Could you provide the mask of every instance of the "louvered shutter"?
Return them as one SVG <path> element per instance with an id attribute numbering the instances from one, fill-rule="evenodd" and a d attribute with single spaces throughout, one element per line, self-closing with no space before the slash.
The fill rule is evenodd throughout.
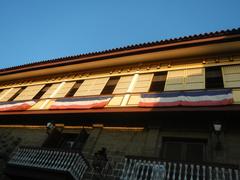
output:
<path id="1" fill-rule="evenodd" d="M 10 89 L 3 89 L 0 94 L 0 102 L 1 100 L 6 94 Z"/>
<path id="2" fill-rule="evenodd" d="M 122 102 L 124 95 L 117 95 L 112 98 L 111 99 L 107 106 L 120 106 Z"/>
<path id="3" fill-rule="evenodd" d="M 179 90 L 183 90 L 184 88 L 184 84 L 185 70 L 175 70 L 173 71 L 168 71 L 167 77 L 165 85 L 164 91 L 170 91 Z"/>
<path id="4" fill-rule="evenodd" d="M 109 79 L 109 77 L 104 78 L 96 79 L 95 80 L 95 81 L 91 88 L 89 90 L 87 95 L 100 95 L 100 94 L 105 86 L 107 82 Z"/>
<path id="5" fill-rule="evenodd" d="M 203 68 L 197 68 L 195 69 L 186 69 L 185 72 L 185 82 L 184 80 L 185 85 L 184 89 L 186 90 L 197 89 L 204 89 L 205 87 L 205 69 Z"/>
<path id="6" fill-rule="evenodd" d="M 110 77 L 106 77 L 106 78 L 93 79 L 85 80 L 81 85 L 77 91 L 74 95 L 75 96 L 79 96 L 96 95 L 100 95 L 100 94 L 107 82 L 109 78 Z"/>
<path id="7" fill-rule="evenodd" d="M 14 101 L 21 100 L 29 100 L 33 98 L 44 86 L 45 85 L 33 85 L 35 86 L 31 86 L 25 87 L 27 88 L 23 90 L 14 100 Z"/>
<path id="8" fill-rule="evenodd" d="M 153 76 L 153 74 L 140 74 L 134 88 L 132 92 L 148 92 L 148 91 L 150 87 Z"/>
<path id="9" fill-rule="evenodd" d="M 224 85 L 225 88 L 240 87 L 240 65 L 234 65 L 232 66 L 223 66 L 222 69 Z"/>
<path id="10" fill-rule="evenodd" d="M 240 89 L 233 89 L 232 92 L 233 96 L 234 104 L 240 104 Z"/>
<path id="11" fill-rule="evenodd" d="M 55 83 L 57 84 L 52 84 L 48 90 L 44 93 L 40 99 L 50 98 L 51 96 L 54 92 L 59 86 L 61 83 Z"/>
<path id="12" fill-rule="evenodd" d="M 133 76 L 125 76 L 121 77 L 116 86 L 113 92 L 113 94 L 124 93 L 126 93 L 130 84 L 132 80 Z"/>
<path id="13" fill-rule="evenodd" d="M 12 89 L 7 89 L 2 92 L 1 94 L 2 94 L 0 98 L 2 98 L 0 100 L 1 102 L 6 101 L 8 101 L 16 92 L 17 94 L 17 90 L 18 91 L 22 88 L 10 88 Z"/>
<path id="14" fill-rule="evenodd" d="M 68 92 L 73 86 L 75 83 L 76 82 L 66 82 L 59 90 L 55 96 L 53 97 L 58 98 L 65 97 L 65 96 Z"/>

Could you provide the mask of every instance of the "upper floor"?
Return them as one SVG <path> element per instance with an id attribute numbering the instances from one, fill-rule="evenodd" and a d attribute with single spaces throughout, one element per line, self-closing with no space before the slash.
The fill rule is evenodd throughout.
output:
<path id="1" fill-rule="evenodd" d="M 232 90 L 233 98 L 233 103 L 238 104 L 240 101 L 240 39 L 239 29 L 186 37 L 173 40 L 169 40 L 129 47 L 106 51 L 102 52 L 76 56 L 35 63 L 1 70 L 0 85 L 0 102 L 20 102 L 34 100 L 34 105 L 31 106 L 30 110 L 34 110 L 49 109 L 56 100 L 66 98 L 107 96 L 111 99 L 107 102 L 106 107 L 138 106 L 142 94 L 147 93 L 158 93 L 171 91 L 201 91 L 219 89 L 228 89 Z"/>

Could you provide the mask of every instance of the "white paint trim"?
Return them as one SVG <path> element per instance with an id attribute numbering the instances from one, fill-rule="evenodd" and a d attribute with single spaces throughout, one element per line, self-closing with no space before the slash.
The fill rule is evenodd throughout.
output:
<path id="1" fill-rule="evenodd" d="M 50 96 L 50 98 L 53 98 L 59 91 L 66 82 L 64 82 L 66 81 L 62 82 Z"/>
<path id="2" fill-rule="evenodd" d="M 123 98 L 122 102 L 120 106 L 126 106 L 130 97 L 130 94 L 125 94 Z"/>
<path id="3" fill-rule="evenodd" d="M 131 93 L 132 92 L 139 77 L 139 74 L 134 74 L 134 75 L 129 86 L 127 90 L 127 93 Z M 125 94 L 123 98 L 122 102 L 120 106 L 126 106 L 129 100 L 130 96 L 130 94 Z"/>
<path id="4" fill-rule="evenodd" d="M 47 99 L 40 107 L 39 109 L 43 109 L 46 105 L 47 104 L 50 102 L 50 99 Z"/>
<path id="5" fill-rule="evenodd" d="M 49 97 L 49 98 L 53 98 L 59 91 L 66 82 L 65 81 L 59 84 L 59 85 L 55 90 Z M 39 109 L 43 109 L 50 101 L 50 99 L 47 99 L 40 107 Z"/>
<path id="6" fill-rule="evenodd" d="M 130 84 L 128 88 L 127 92 L 130 93 L 132 92 L 139 77 L 139 74 L 134 74 L 134 75 Z"/>

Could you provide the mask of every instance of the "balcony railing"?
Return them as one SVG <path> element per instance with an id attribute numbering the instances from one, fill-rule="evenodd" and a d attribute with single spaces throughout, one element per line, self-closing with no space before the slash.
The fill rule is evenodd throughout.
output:
<path id="1" fill-rule="evenodd" d="M 134 157 L 126 157 L 124 165 L 120 179 L 123 180 L 166 180 L 223 180 L 239 180 L 239 168 L 236 166 L 220 164 L 204 164 L 181 162 L 168 161 L 154 160 L 146 160 Z"/>
<path id="2" fill-rule="evenodd" d="M 88 166 L 86 161 L 80 152 L 76 151 L 68 150 L 64 150 L 45 148 L 26 147 L 22 147 L 17 149 L 10 160 L 9 159 L 8 165 L 20 166 L 22 167 L 33 168 L 37 168 L 43 170 L 52 170 L 56 172 L 63 172 L 70 173 L 73 179 L 77 180 L 82 178 L 86 170 L 87 170 Z"/>

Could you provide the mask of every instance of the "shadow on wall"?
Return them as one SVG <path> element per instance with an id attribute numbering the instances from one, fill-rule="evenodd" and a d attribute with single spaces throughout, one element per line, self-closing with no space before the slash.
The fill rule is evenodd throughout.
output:
<path id="1" fill-rule="evenodd" d="M 8 178 L 3 174 L 6 163 L 8 160 L 11 154 L 14 150 L 19 144 L 21 142 L 21 138 L 17 137 L 16 137 L 12 134 L 10 130 L 6 129 L 1 129 L 0 136 L 0 180 L 4 180 Z"/>

